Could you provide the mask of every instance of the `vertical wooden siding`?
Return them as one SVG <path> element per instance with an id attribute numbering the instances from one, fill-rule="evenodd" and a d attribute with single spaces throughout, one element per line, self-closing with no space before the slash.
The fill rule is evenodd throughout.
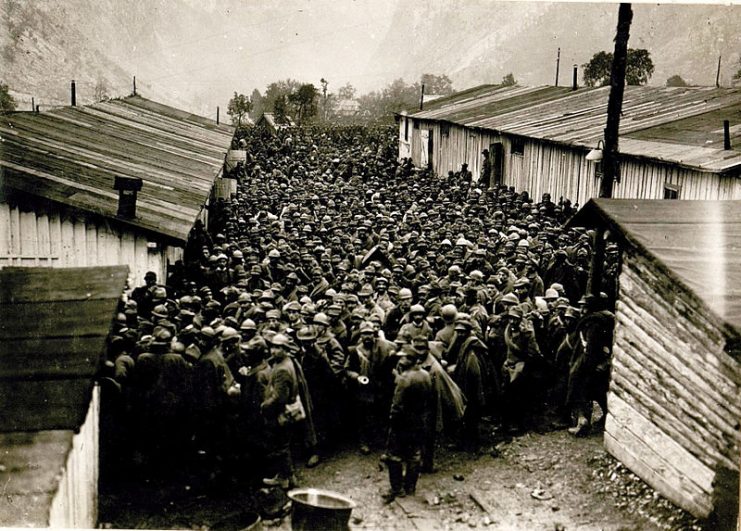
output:
<path id="1" fill-rule="evenodd" d="M 600 181 L 596 176 L 596 164 L 585 160 L 587 150 L 532 140 L 524 139 L 524 150 L 522 155 L 511 153 L 512 138 L 507 135 L 499 135 L 494 132 L 473 129 L 451 124 L 445 128 L 438 122 L 409 119 L 410 143 L 414 165 L 422 166 L 420 129 L 430 129 L 433 140 L 433 170 L 440 175 L 446 175 L 448 171 L 458 171 L 465 161 L 475 177 L 479 177 L 483 160 L 481 152 L 495 142 L 501 141 L 504 147 L 503 182 L 519 191 L 527 190 L 536 201 L 547 191 L 556 200 L 561 196 L 581 205 L 591 198 L 598 197 Z M 665 183 L 680 186 L 680 199 L 703 199 L 712 200 L 741 199 L 741 179 L 735 176 L 722 176 L 717 174 L 686 169 L 673 164 L 653 162 L 626 157 L 622 164 L 621 182 L 614 185 L 613 196 L 619 198 L 663 199 Z M 403 139 L 403 122 L 400 128 L 400 143 Z M 420 128 L 413 128 L 415 122 Z"/>
<path id="2" fill-rule="evenodd" d="M 93 391 L 92 397 L 85 421 L 79 432 L 73 438 L 73 443 L 56 493 L 53 498 L 50 510 L 49 528 L 93 528 L 97 527 L 98 511 L 99 444 L 99 421 L 100 399 L 99 387 L 96 385 Z"/>
<path id="3" fill-rule="evenodd" d="M 631 251 L 625 253 L 620 278 L 620 295 L 616 312 L 616 325 L 605 437 L 606 449 L 668 499 L 699 517 L 706 517 L 712 512 L 716 474 L 719 469 L 737 470 L 741 435 L 738 424 L 741 413 L 741 365 L 725 351 L 726 339 L 717 322 L 699 307 L 698 303 L 643 256 Z"/>
<path id="4" fill-rule="evenodd" d="M 168 257 L 171 263 L 182 257 L 182 248 L 169 246 L 151 252 L 147 246 L 148 238 L 129 230 L 121 230 L 102 222 L 67 215 L 59 209 L 53 207 L 35 210 L 29 205 L 19 206 L 0 201 L 0 266 L 33 266 L 56 267 L 117 265 L 129 265 L 131 272 L 131 278 L 134 283 L 141 284 L 145 273 L 150 270 L 155 271 L 160 279 L 165 279 Z"/>

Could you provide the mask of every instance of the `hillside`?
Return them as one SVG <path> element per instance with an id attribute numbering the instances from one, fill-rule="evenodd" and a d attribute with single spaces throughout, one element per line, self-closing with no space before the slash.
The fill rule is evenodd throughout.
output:
<path id="1" fill-rule="evenodd" d="M 553 84 L 557 49 L 561 48 L 560 84 L 570 84 L 572 64 L 584 64 L 598 50 L 612 50 L 617 16 L 617 4 L 486 2 L 474 0 L 466 3 L 435 0 L 423 3 L 402 2 L 398 4 L 393 23 L 373 62 L 391 62 L 401 77 L 413 79 L 426 72 L 447 72 L 458 88 L 489 82 L 498 82 L 507 72 L 512 72 L 521 84 Z M 679 74 L 691 84 L 714 84 L 718 55 L 723 54 L 722 82 L 730 84 L 732 74 L 739 68 L 738 62 L 741 51 L 741 7 L 697 5 L 658 5 L 634 4 L 634 18 L 631 30 L 630 47 L 645 48 L 651 52 L 656 69 L 651 84 L 663 84 L 672 74 Z M 450 13 L 450 5 L 458 5 L 460 10 Z"/>
<path id="2" fill-rule="evenodd" d="M 218 31 L 217 27 L 186 3 L 161 0 L 138 2 L 127 0 L 80 0 L 57 2 L 3 0 L 0 4 L 0 21 L 5 31 L 0 31 L 0 79 L 10 85 L 21 108 L 29 107 L 32 95 L 43 107 L 69 103 L 69 82 L 75 78 L 79 103 L 93 102 L 96 84 L 102 83 L 110 96 L 125 96 L 131 92 L 133 75 L 137 75 L 137 89 L 144 94 L 165 102 L 194 109 L 199 107 L 199 92 L 167 85 L 167 73 L 189 67 L 192 60 L 179 54 L 177 44 L 191 39 L 200 32 Z"/>
<path id="3" fill-rule="evenodd" d="M 104 85 L 110 97 L 129 95 L 134 74 L 141 95 L 212 117 L 218 104 L 224 107 L 235 90 L 248 94 L 277 80 L 291 78 L 318 84 L 321 77 L 330 79 L 330 92 L 350 81 L 362 93 L 379 88 L 397 77 L 416 82 L 423 73 L 449 74 L 457 90 L 483 83 L 497 83 L 510 71 L 521 84 L 545 84 L 554 82 L 556 48 L 562 47 L 560 84 L 570 84 L 572 63 L 583 64 L 598 50 L 611 50 L 616 21 L 617 4 L 517 2 L 493 2 L 489 0 L 355 0 L 343 4 L 325 0 L 149 0 L 0 0 L 0 80 L 9 84 L 21 108 L 30 109 L 31 96 L 43 107 L 69 104 L 69 81 L 76 79 L 79 103 L 93 102 L 96 85 Z M 656 68 L 651 84 L 662 84 L 674 73 L 695 84 L 714 84 L 718 53 L 723 54 L 722 83 L 729 84 L 741 54 L 741 7 L 636 4 L 630 46 L 650 49 Z"/>

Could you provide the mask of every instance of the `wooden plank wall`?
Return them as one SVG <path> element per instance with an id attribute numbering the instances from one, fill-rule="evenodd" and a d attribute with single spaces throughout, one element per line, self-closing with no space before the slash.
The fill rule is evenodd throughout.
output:
<path id="1" fill-rule="evenodd" d="M 69 216 L 55 207 L 38 208 L 31 205 L 12 205 L 6 202 L 0 202 L 0 266 L 33 266 L 56 267 L 117 265 L 129 265 L 132 282 L 136 285 L 142 284 L 144 275 L 149 270 L 157 272 L 159 279 L 164 279 L 166 274 L 167 258 L 182 257 L 182 248 L 165 245 L 157 251 L 152 251 L 147 248 L 148 238 L 141 234 L 112 227 L 104 222 Z"/>
<path id="2" fill-rule="evenodd" d="M 699 517 L 707 517 L 713 509 L 714 480 L 719 469 L 737 470 L 741 436 L 737 420 L 741 417 L 741 364 L 725 352 L 726 340 L 719 324 L 686 291 L 656 269 L 654 264 L 634 251 L 625 251 L 620 279 L 621 290 L 616 312 L 616 326 L 605 438 L 606 449 L 668 499 Z"/>
<path id="3" fill-rule="evenodd" d="M 522 155 L 511 153 L 512 137 L 451 124 L 446 135 L 442 134 L 440 122 L 415 120 L 419 124 L 418 130 L 413 127 L 414 119 L 410 119 L 410 142 L 413 161 L 417 166 L 421 166 L 421 140 L 419 132 L 423 129 L 431 129 L 434 151 L 433 170 L 440 175 L 446 175 L 448 171 L 458 171 L 465 161 L 475 177 L 480 175 L 483 159 L 480 152 L 491 144 L 500 141 L 504 144 L 504 183 L 519 191 L 527 190 L 536 201 L 547 191 L 556 200 L 561 196 L 581 205 L 591 198 L 598 196 L 600 181 L 596 176 L 596 164 L 585 160 L 587 150 L 574 148 L 528 139 L 524 139 L 524 151 Z M 680 199 L 705 199 L 710 200 L 741 199 L 741 179 L 734 176 L 726 176 L 687 169 L 674 165 L 627 158 L 623 161 L 621 182 L 614 185 L 613 196 L 617 198 L 664 199 L 664 184 L 674 184 L 680 186 Z M 403 119 L 400 128 L 400 141 L 403 140 Z"/>
<path id="4" fill-rule="evenodd" d="M 98 511 L 99 444 L 99 421 L 100 399 L 99 388 L 96 384 L 85 421 L 80 430 L 73 438 L 73 444 L 60 480 L 59 487 L 52 500 L 49 519 L 49 528 L 86 528 L 91 529 L 97 527 Z"/>

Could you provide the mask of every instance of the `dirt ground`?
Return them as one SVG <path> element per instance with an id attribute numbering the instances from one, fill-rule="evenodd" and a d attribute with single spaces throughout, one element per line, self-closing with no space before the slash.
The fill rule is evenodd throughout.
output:
<path id="1" fill-rule="evenodd" d="M 301 486 L 332 490 L 351 497 L 357 504 L 352 516 L 351 529 L 445 529 L 610 530 L 702 529 L 701 524 L 662 498 L 605 452 L 599 435 L 576 439 L 563 430 L 543 434 L 531 433 L 484 447 L 477 455 L 442 449 L 438 452 L 435 473 L 421 476 L 416 496 L 401 498 L 385 506 L 379 494 L 387 487 L 387 473 L 379 461 L 380 451 L 364 456 L 349 448 L 312 469 L 299 468 Z M 164 482 L 143 481 L 115 484 L 101 496 L 101 526 L 117 528 L 182 528 L 191 529 L 228 528 L 225 519 L 255 505 L 254 488 L 232 484 L 206 492 L 189 485 L 187 478 Z M 290 517 L 263 521 L 265 529 L 290 530 Z"/>

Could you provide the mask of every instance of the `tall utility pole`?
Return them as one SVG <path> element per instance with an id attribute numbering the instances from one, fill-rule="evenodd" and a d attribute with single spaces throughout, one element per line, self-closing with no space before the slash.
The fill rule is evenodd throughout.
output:
<path id="1" fill-rule="evenodd" d="M 328 81 L 324 78 L 320 78 L 320 82 L 322 86 L 323 96 L 323 118 L 325 122 L 327 119 L 327 93 Z"/>
<path id="2" fill-rule="evenodd" d="M 611 198 L 614 180 L 619 177 L 618 146 L 619 127 L 624 93 L 628 43 L 633 14 L 631 3 L 621 3 L 619 9 L 617 29 L 610 80 L 611 87 L 608 104 L 607 124 L 604 132 L 603 175 L 600 187 L 599 198 Z"/>
<path id="3" fill-rule="evenodd" d="M 557 87 L 559 82 L 559 78 L 560 58 L 560 46 L 557 51 L 556 69 L 555 76 L 555 86 Z"/>
<path id="4" fill-rule="evenodd" d="M 717 89 L 720 87 L 720 80 L 721 60 L 722 56 L 719 55 L 717 69 L 715 85 Z"/>

